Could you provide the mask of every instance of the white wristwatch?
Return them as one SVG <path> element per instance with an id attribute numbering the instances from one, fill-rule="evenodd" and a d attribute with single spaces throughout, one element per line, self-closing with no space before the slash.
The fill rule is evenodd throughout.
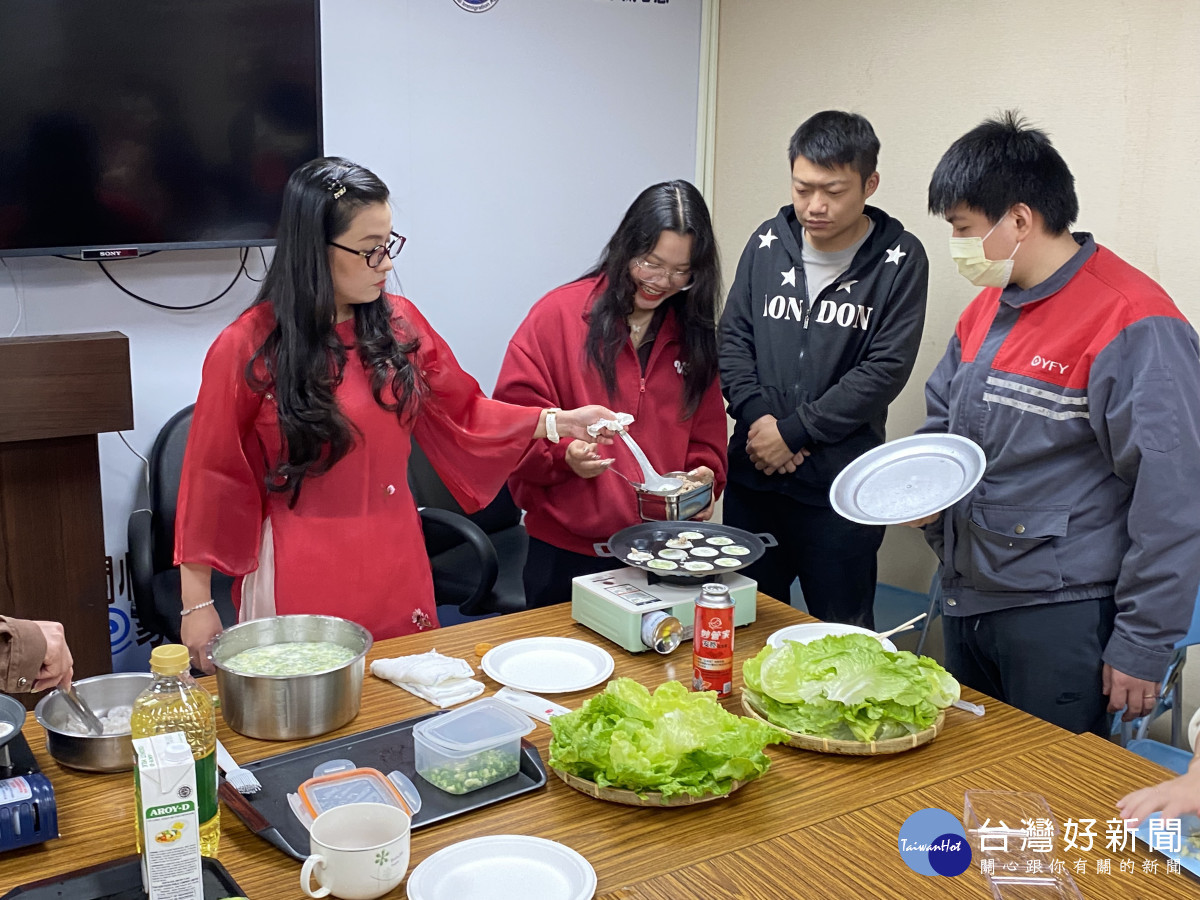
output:
<path id="1" fill-rule="evenodd" d="M 563 411 L 559 408 L 551 408 L 546 410 L 545 426 L 546 430 L 546 437 L 550 442 L 555 443 L 560 442 L 560 436 L 557 429 L 556 416 Z"/>

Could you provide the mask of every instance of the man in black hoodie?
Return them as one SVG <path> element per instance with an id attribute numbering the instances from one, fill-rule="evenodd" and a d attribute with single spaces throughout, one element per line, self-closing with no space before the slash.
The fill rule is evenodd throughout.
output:
<path id="1" fill-rule="evenodd" d="M 876 164 L 880 144 L 868 120 L 857 114 L 825 110 L 804 121 L 789 142 L 793 201 L 756 229 L 741 256 L 721 322 L 720 369 L 723 391 L 736 424 L 729 448 L 729 482 L 725 495 L 725 521 L 735 527 L 772 533 L 780 543 L 746 571 L 763 592 L 787 602 L 792 580 L 798 576 L 810 613 L 824 620 L 874 627 L 873 604 L 883 526 L 864 526 L 841 518 L 830 506 L 829 491 L 834 478 L 854 458 L 884 442 L 887 407 L 908 381 L 918 351 L 925 314 L 928 268 L 922 244 L 895 219 L 865 203 L 880 184 Z"/>

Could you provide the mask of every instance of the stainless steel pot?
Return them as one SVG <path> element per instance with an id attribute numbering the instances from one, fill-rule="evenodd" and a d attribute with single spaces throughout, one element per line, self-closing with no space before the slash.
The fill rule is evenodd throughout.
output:
<path id="1" fill-rule="evenodd" d="M 91 772 L 116 772 L 133 770 L 135 758 L 130 733 L 115 735 L 76 734 L 67 730 L 68 723 L 73 721 L 68 701 L 60 691 L 54 691 L 42 698 L 35 707 L 35 718 L 44 729 L 48 753 L 62 765 Z M 137 696 L 151 684 L 153 677 L 150 673 L 117 673 L 91 677 L 74 682 L 76 690 L 92 710 L 102 714 L 116 706 L 132 706 Z"/>
<path id="2" fill-rule="evenodd" d="M 712 503 L 714 483 L 710 480 L 688 491 L 666 493 L 650 491 L 635 486 L 637 497 L 639 514 L 643 521 L 679 521 L 686 520 L 701 512 Z M 666 472 L 663 478 L 674 478 L 687 479 L 687 472 Z"/>
<path id="3" fill-rule="evenodd" d="M 312 737 L 335 730 L 353 719 L 359 711 L 366 655 L 373 643 L 370 633 L 359 624 L 337 617 L 316 615 L 286 615 L 247 621 L 225 630 L 212 642 L 211 655 L 215 665 L 222 715 L 231 728 L 240 734 L 266 740 L 289 740 Z M 354 651 L 356 656 L 338 668 L 311 675 L 275 676 L 242 674 L 231 670 L 223 663 L 242 651 L 256 647 L 288 642 L 319 642 L 337 643 Z"/>

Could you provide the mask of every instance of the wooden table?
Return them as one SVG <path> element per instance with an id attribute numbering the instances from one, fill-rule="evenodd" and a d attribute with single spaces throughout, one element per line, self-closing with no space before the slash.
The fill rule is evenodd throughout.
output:
<path id="1" fill-rule="evenodd" d="M 1159 780 L 1162 770 L 1124 754 L 1105 761 L 1103 785 L 1082 783 L 1098 772 L 1086 740 L 966 689 L 966 698 L 987 703 L 983 718 L 951 708 L 943 735 L 927 746 L 891 757 L 855 758 L 808 753 L 781 746 L 767 749 L 773 763 L 769 774 L 722 801 L 679 809 L 635 809 L 586 798 L 551 775 L 547 788 L 413 833 L 412 867 L 440 848 L 471 837 L 503 833 L 530 834 L 561 841 L 583 854 L 597 870 L 600 897 L 793 896 L 827 886 L 831 896 L 916 896 L 962 880 L 923 878 L 905 869 L 895 848 L 899 823 L 924 805 L 960 811 L 964 787 L 1006 784 L 1045 794 L 1058 814 L 1101 816 L 1124 791 Z M 61 839 L 0 856 L 0 889 L 134 853 L 132 775 L 87 775 L 59 767 L 45 752 L 41 729 L 33 722 L 24 731 L 58 795 Z M 667 679 L 690 678 L 690 654 L 685 646 L 671 655 L 629 654 L 571 620 L 566 606 L 532 611 L 387 641 L 373 648 L 371 659 L 436 650 L 477 663 L 475 645 L 541 635 L 569 636 L 604 646 L 614 656 L 617 675 L 631 677 L 652 688 Z M 220 860 L 252 899 L 300 896 L 297 864 L 249 832 L 228 810 L 223 810 Z M 218 718 L 219 737 L 241 763 L 429 712 L 432 707 L 395 686 L 367 675 L 359 717 L 339 731 L 303 742 L 264 742 L 237 735 Z M 734 687 L 740 687 L 741 662 L 756 653 L 775 629 L 810 619 L 786 605 L 759 594 L 758 621 L 737 631 Z M 893 892 L 837 893 L 847 865 L 839 861 L 850 852 L 858 854 Z M 529 738 L 548 759 L 549 727 L 540 723 Z M 688 879 L 701 870 L 727 880 L 727 892 L 706 880 L 703 889 Z M 599 688 L 555 697 L 574 708 Z M 1149 887 L 1168 880 L 1147 875 L 1141 881 Z M 945 896 L 985 896 L 981 882 L 975 892 Z M 837 842 L 853 844 L 854 851 L 839 851 Z M 489 695 L 499 686 L 485 678 Z M 739 712 L 736 694 L 727 707 Z M 388 897 L 405 896 L 401 887 Z"/>
<path id="2" fill-rule="evenodd" d="M 934 807 L 961 814 L 966 790 L 1023 790 L 1043 795 L 1061 826 L 1069 819 L 1095 819 L 1096 839 L 1090 852 L 1065 851 L 1062 839 L 1055 840 L 1052 858 L 1061 860 L 1087 900 L 1165 900 L 1200 897 L 1200 885 L 1189 873 L 1168 873 L 1165 858 L 1147 850 L 1140 840 L 1132 851 L 1106 850 L 1105 821 L 1118 815 L 1113 802 L 1131 789 L 1163 781 L 1167 771 L 1094 735 L 1070 736 L 1060 741 L 815 824 L 614 891 L 598 893 L 597 900 L 676 900 L 683 897 L 717 900 L 802 896 L 807 900 L 946 898 L 969 900 L 991 897 L 977 864 L 955 878 L 918 876 L 907 868 L 896 849 L 896 837 L 903 822 L 918 809 Z M 1100 874 L 1096 866 L 1108 859 L 1112 873 Z M 1121 861 L 1132 861 L 1133 871 L 1121 871 Z M 1154 864 L 1156 872 L 1143 871 L 1145 862 Z M 1084 862 L 1082 875 L 1075 867 L 1081 858 Z M 786 885 L 804 887 L 788 894 Z"/>

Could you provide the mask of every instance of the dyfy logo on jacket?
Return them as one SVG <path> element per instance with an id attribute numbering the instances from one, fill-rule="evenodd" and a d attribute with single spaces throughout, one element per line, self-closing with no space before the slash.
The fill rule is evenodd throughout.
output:
<path id="1" fill-rule="evenodd" d="M 1045 358 L 1039 355 L 1035 355 L 1030 363 L 1030 367 L 1036 369 L 1040 369 L 1051 372 L 1056 371 L 1065 374 L 1070 367 L 1070 365 Z"/>

